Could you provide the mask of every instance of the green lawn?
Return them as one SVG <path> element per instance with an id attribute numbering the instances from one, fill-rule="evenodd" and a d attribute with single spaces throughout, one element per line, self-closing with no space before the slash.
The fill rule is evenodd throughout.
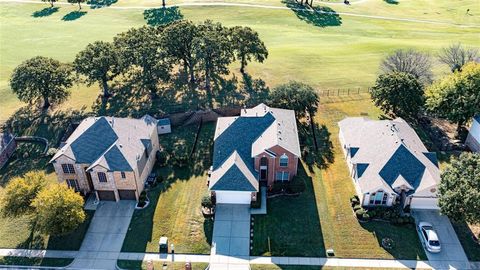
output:
<path id="1" fill-rule="evenodd" d="M 201 200 L 204 195 L 208 194 L 206 182 L 206 171 L 210 165 L 210 149 L 212 145 L 214 126 L 211 122 L 203 125 L 198 141 L 195 153 L 189 161 L 187 166 L 181 168 L 172 166 L 170 159 L 167 166 L 156 170 L 164 180 L 161 184 L 148 193 L 151 203 L 149 207 L 143 210 L 136 210 L 132 218 L 129 229 L 123 245 L 122 251 L 139 252 L 158 252 L 158 242 L 161 236 L 169 237 L 169 242 L 175 244 L 175 251 L 179 253 L 196 253 L 209 254 L 213 227 L 213 220 L 204 218 L 201 212 Z M 175 127 L 172 134 L 160 136 L 160 144 L 171 154 L 171 158 L 190 152 L 192 147 L 197 126 Z"/>
<path id="2" fill-rule="evenodd" d="M 118 260 L 117 263 L 118 266 L 123 269 L 134 270 L 147 269 L 146 266 L 146 262 L 130 260 Z M 177 262 L 174 263 L 170 262 L 159 262 L 157 261 L 153 263 L 155 269 L 177 270 L 181 270 L 185 269 L 185 263 Z M 205 270 L 208 265 L 208 263 L 192 263 L 191 265 L 193 270 Z"/>
<path id="3" fill-rule="evenodd" d="M 435 52 L 444 46 L 454 42 L 462 42 L 468 45 L 478 44 L 479 28 L 465 28 L 449 25 L 441 25 L 395 21 L 340 15 L 335 20 L 341 20 L 341 26 L 319 27 L 309 22 L 323 19 L 306 15 L 302 21 L 292 10 L 276 10 L 240 7 L 182 7 L 181 11 L 185 18 L 195 21 L 209 19 L 220 21 L 229 26 L 238 25 L 247 25 L 257 30 L 269 49 L 269 59 L 263 64 L 251 64 L 247 69 L 253 77 L 260 77 L 271 86 L 294 79 L 309 83 L 320 89 L 333 88 L 366 87 L 372 84 L 376 76 L 380 59 L 396 48 L 414 47 L 421 50 Z M 8 79 L 14 67 L 23 61 L 36 55 L 51 56 L 63 61 L 72 61 L 76 53 L 95 40 L 111 40 L 114 35 L 131 27 L 139 26 L 145 23 L 142 9 L 125 10 L 121 9 L 91 9 L 84 7 L 87 14 L 73 21 L 61 20 L 64 16 L 78 8 L 74 6 L 60 6 L 57 12 L 45 17 L 32 17 L 33 13 L 42 9 L 47 5 L 8 3 L 1 3 L 0 8 L 0 43 L 2 47 L 0 54 L 0 108 L 0 121 L 5 120 L 21 105 L 8 87 Z M 459 3 L 443 0 L 433 2 L 425 0 L 418 1 L 406 0 L 397 5 L 390 5 L 383 1 L 372 1 L 348 7 L 341 5 L 332 6 L 336 11 L 385 16 L 399 16 L 420 19 L 438 20 L 459 23 L 478 24 L 480 20 L 476 17 L 475 0 L 469 0 Z M 99 90 L 97 85 L 90 87 L 79 84 L 72 87 L 72 97 L 61 108 L 80 108 L 84 105 L 89 110 Z M 114 5 L 140 5 L 153 2 L 140 0 L 126 0 Z M 434 67 L 437 75 L 448 71 L 443 67 Z M 281 1 L 268 0 L 268 4 L 284 6 Z M 471 15 L 464 15 L 467 8 L 471 8 Z M 238 63 L 233 68 L 238 70 Z"/>
<path id="4" fill-rule="evenodd" d="M 0 257 L 0 265 L 11 265 L 34 266 L 42 266 L 59 267 L 63 267 L 67 266 L 72 263 L 74 259 L 66 258 L 39 258 L 19 257 L 8 256 L 4 257 Z"/>

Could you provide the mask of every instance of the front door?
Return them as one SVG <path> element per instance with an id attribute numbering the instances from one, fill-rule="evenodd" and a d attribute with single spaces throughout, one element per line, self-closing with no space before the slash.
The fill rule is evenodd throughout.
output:
<path id="1" fill-rule="evenodd" d="M 90 192 L 94 190 L 94 188 L 92 178 L 90 172 L 87 172 L 85 167 L 84 171 L 85 169 L 85 173 Z"/>
<path id="2" fill-rule="evenodd" d="M 268 159 L 266 157 L 262 157 L 260 161 L 260 181 L 267 181 L 268 175 Z"/>

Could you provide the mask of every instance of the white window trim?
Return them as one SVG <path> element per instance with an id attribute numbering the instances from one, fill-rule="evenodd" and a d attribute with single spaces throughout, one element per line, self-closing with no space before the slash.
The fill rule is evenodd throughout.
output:
<path id="1" fill-rule="evenodd" d="M 289 163 L 289 157 L 284 153 L 281 157 L 280 155 L 279 162 L 279 166 L 281 167 L 288 167 Z M 286 165 L 284 165 L 286 166 L 282 165 L 282 159 L 286 159 Z"/>

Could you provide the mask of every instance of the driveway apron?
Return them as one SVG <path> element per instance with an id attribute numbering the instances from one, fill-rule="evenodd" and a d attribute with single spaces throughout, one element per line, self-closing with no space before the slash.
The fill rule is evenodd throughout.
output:
<path id="1" fill-rule="evenodd" d="M 250 234 L 250 205 L 232 204 L 217 204 L 216 209 L 213 233 L 210 266 L 210 270 L 218 270 L 249 269 Z"/>
<path id="2" fill-rule="evenodd" d="M 74 261 L 69 267 L 79 269 L 116 269 L 116 262 L 122 247 L 124 239 L 129 227 L 130 221 L 134 211 L 135 205 L 135 201 L 121 201 L 117 202 L 100 202 L 96 210 L 77 256 Z"/>
<path id="3" fill-rule="evenodd" d="M 430 265 L 435 269 L 470 269 L 470 264 L 450 221 L 447 216 L 440 215 L 439 211 L 435 210 L 415 210 L 411 212 L 415 218 L 417 224 L 423 220 L 432 224 L 438 235 L 441 245 L 441 253 L 430 253 L 425 249 L 425 252 L 428 258 Z M 425 245 L 422 240 L 422 238 L 417 226 L 417 231 L 424 247 L 425 248 Z"/>

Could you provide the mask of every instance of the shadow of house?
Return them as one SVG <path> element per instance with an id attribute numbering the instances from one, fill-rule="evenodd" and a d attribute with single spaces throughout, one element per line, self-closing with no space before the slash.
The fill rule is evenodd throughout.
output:
<path id="1" fill-rule="evenodd" d="M 267 215 L 253 215 L 255 222 L 253 228 L 254 231 L 252 256 L 262 255 L 269 256 L 290 256 L 325 257 L 326 253 L 320 220 L 316 196 L 313 187 L 313 179 L 308 176 L 302 163 L 299 163 L 297 178 L 305 182 L 305 189 L 299 196 L 285 196 L 269 198 L 267 205 Z"/>
<path id="2" fill-rule="evenodd" d="M 37 18 L 42 17 L 46 17 L 51 15 L 59 10 L 59 7 L 48 7 L 41 10 L 33 12 L 31 16 Z"/>
<path id="3" fill-rule="evenodd" d="M 283 3 L 295 13 L 298 18 L 308 23 L 318 27 L 322 27 L 339 26 L 342 24 L 342 20 L 339 14 L 329 7 L 324 6 L 322 7 L 318 6 L 310 8 L 306 7 L 307 6 L 302 5 L 294 0 L 282 0 L 282 4 Z"/>
<path id="4" fill-rule="evenodd" d="M 67 14 L 63 17 L 62 18 L 63 21 L 73 21 L 78 19 L 87 14 L 87 12 L 85 11 L 73 11 Z"/>
<path id="5" fill-rule="evenodd" d="M 157 26 L 166 24 L 179 20 L 183 19 L 183 16 L 180 11 L 179 7 L 174 6 L 176 7 L 168 7 L 149 9 L 145 10 L 143 14 L 145 20 L 148 25 L 153 26 Z"/>
<path id="6" fill-rule="evenodd" d="M 107 7 L 111 5 L 116 3 L 118 1 L 116 0 L 88 0 L 87 3 L 90 7 L 90 8 L 95 9 L 100 8 Z"/>

